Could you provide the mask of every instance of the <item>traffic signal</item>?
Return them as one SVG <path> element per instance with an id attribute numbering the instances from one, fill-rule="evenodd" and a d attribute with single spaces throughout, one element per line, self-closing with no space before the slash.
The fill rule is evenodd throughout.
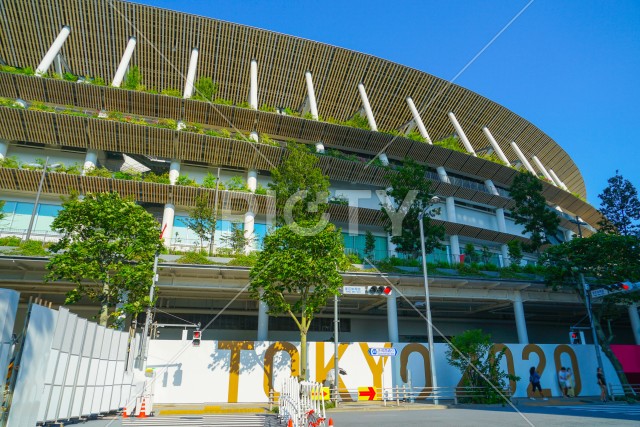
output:
<path id="1" fill-rule="evenodd" d="M 570 338 L 570 344 L 575 345 L 580 345 L 585 344 L 584 335 L 585 334 L 581 331 L 571 330 L 569 334 Z"/>
<path id="2" fill-rule="evenodd" d="M 201 331 L 199 330 L 195 330 L 193 333 L 192 341 L 192 345 L 195 347 L 199 347 L 200 346 L 201 336 Z"/>
<path id="3" fill-rule="evenodd" d="M 620 282 L 614 284 L 603 287 L 611 293 L 616 292 L 629 291 L 631 288 L 633 284 L 631 283 Z"/>
<path id="4" fill-rule="evenodd" d="M 372 295 L 390 295 L 392 292 L 392 287 L 390 286 L 371 286 L 367 287 L 367 294 Z"/>

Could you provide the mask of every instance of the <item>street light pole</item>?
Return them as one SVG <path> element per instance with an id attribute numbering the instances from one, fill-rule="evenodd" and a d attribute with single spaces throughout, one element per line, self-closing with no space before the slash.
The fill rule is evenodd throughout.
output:
<path id="1" fill-rule="evenodd" d="M 31 236 L 34 224 L 35 218 L 37 214 L 39 204 L 39 200 L 41 195 L 47 169 L 49 165 L 49 158 L 47 155 L 45 162 L 43 166 L 43 170 L 41 175 L 35 201 L 25 238 L 25 241 L 29 241 Z"/>
<path id="2" fill-rule="evenodd" d="M 439 403 L 437 395 L 437 380 L 435 359 L 433 337 L 433 333 L 429 291 L 425 244 L 423 220 L 425 212 L 425 210 L 418 215 L 420 231 L 421 246 L 424 283 L 426 301 L 425 302 L 427 321 L 429 353 L 432 385 L 432 390 L 434 398 L 434 405 Z"/>
<path id="3" fill-rule="evenodd" d="M 604 369 L 601 354 L 599 342 L 597 335 L 593 318 L 591 300 L 589 290 L 589 285 L 585 281 L 583 273 L 579 274 L 585 300 L 585 303 L 590 323 L 590 327 L 595 348 L 598 366 L 604 375 Z"/>

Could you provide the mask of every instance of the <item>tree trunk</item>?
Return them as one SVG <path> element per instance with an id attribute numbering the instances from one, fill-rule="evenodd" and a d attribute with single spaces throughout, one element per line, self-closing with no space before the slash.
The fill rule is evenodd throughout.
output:
<path id="1" fill-rule="evenodd" d="M 634 398 L 634 395 L 632 391 L 627 378 L 623 370 L 623 367 L 613 351 L 611 349 L 609 345 L 609 340 L 606 336 L 602 327 L 599 316 L 594 314 L 593 318 L 597 336 L 603 353 L 608 357 L 616 372 L 624 392 L 626 398 Z"/>
<path id="2" fill-rule="evenodd" d="M 103 294 L 104 298 L 102 304 L 99 319 L 99 325 L 106 327 L 108 322 L 109 312 L 108 314 L 109 306 L 108 301 L 109 285 L 105 283 L 103 286 Z"/>
<path id="3" fill-rule="evenodd" d="M 300 372 L 301 370 L 300 378 L 305 381 L 308 380 L 307 375 L 307 332 L 305 327 L 305 330 L 301 330 L 301 335 L 300 333 L 301 341 L 301 345 Z M 304 323 L 304 317 L 303 320 Z"/>

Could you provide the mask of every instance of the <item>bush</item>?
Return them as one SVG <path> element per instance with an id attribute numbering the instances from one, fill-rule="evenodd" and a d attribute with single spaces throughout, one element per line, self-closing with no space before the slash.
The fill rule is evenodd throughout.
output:
<path id="1" fill-rule="evenodd" d="M 169 174 L 168 173 L 164 173 L 159 175 L 154 173 L 155 172 L 147 172 L 147 173 L 143 175 L 142 180 L 145 182 L 157 183 L 162 184 L 170 184 Z"/>
<path id="2" fill-rule="evenodd" d="M 226 188 L 230 191 L 248 192 L 250 191 L 247 186 L 245 180 L 240 176 L 233 176 L 226 184 Z"/>
<path id="3" fill-rule="evenodd" d="M 12 254 L 27 256 L 44 256 L 48 255 L 48 251 L 43 247 L 45 246 L 44 242 L 34 240 L 30 240 L 25 242 L 21 242 L 18 247 L 10 252 Z"/>
<path id="4" fill-rule="evenodd" d="M 185 254 L 176 260 L 177 263 L 184 264 L 201 264 L 210 265 L 214 263 L 207 258 L 207 257 L 199 252 L 194 251 L 190 251 Z"/>
<path id="5" fill-rule="evenodd" d="M 198 100 L 209 101 L 209 102 L 213 101 L 213 98 L 218 91 L 218 84 L 213 82 L 212 78 L 208 77 L 202 77 L 196 81 L 194 85 L 195 90 L 192 98 Z"/>
<path id="6" fill-rule="evenodd" d="M 177 129 L 177 121 L 172 119 L 162 118 L 163 119 L 159 119 L 156 125 L 157 127 L 175 130 Z"/>
<path id="7" fill-rule="evenodd" d="M 202 185 L 203 188 L 210 188 L 215 189 L 218 180 L 216 176 L 209 172 L 208 172 L 206 176 L 204 177 Z M 218 188 L 219 190 L 223 190 L 225 189 L 224 184 L 220 183 L 218 184 Z"/>
<path id="8" fill-rule="evenodd" d="M 142 174 L 138 172 L 120 171 L 118 171 L 113 174 L 113 178 L 117 179 L 126 180 L 141 181 L 142 179 Z"/>
<path id="9" fill-rule="evenodd" d="M 179 176 L 176 182 L 176 185 L 187 186 L 192 186 L 196 187 L 198 186 L 197 182 L 189 177 L 188 174 L 182 174 L 184 175 L 179 175 Z"/>
<path id="10" fill-rule="evenodd" d="M 100 168 L 92 167 L 85 172 L 85 176 L 99 177 L 108 178 L 112 178 L 112 172 L 107 169 L 108 168 L 102 167 Z"/>
<path id="11" fill-rule="evenodd" d="M 356 253 L 350 253 L 346 255 L 348 262 L 354 264 L 361 264 L 363 263 L 363 259 Z"/>
<path id="12" fill-rule="evenodd" d="M 21 242 L 21 238 L 14 236 L 6 236 L 8 237 L 4 237 L 0 238 L 0 246 L 19 246 Z"/>
<path id="13" fill-rule="evenodd" d="M 258 256 L 258 252 L 251 252 L 249 255 L 239 254 L 226 265 L 233 266 L 240 266 L 253 267 L 257 260 Z"/>
<path id="14" fill-rule="evenodd" d="M 212 101 L 214 104 L 227 105 L 233 105 L 233 101 L 231 100 L 226 99 L 222 98 L 217 98 Z"/>
<path id="15" fill-rule="evenodd" d="M 367 118 L 359 114 L 355 114 L 352 118 L 347 121 L 343 123 L 343 125 L 362 129 L 370 130 L 370 127 Z"/>
<path id="16" fill-rule="evenodd" d="M 269 112 L 276 112 L 276 108 L 268 105 L 267 104 L 263 104 L 259 109 L 260 111 Z"/>
<path id="17" fill-rule="evenodd" d="M 67 81 L 70 81 L 75 82 L 78 80 L 78 76 L 75 75 L 69 72 L 65 72 L 63 75 L 63 79 Z"/>
<path id="18" fill-rule="evenodd" d="M 31 110 L 47 112 L 55 112 L 55 109 L 52 107 L 47 105 L 42 102 L 36 101 L 32 101 L 28 108 L 30 110 Z"/>
<path id="19" fill-rule="evenodd" d="M 130 90 L 144 90 L 144 86 L 141 83 L 142 78 L 141 75 L 140 70 L 138 66 L 131 66 L 125 76 L 124 81 L 123 88 Z"/>
<path id="20" fill-rule="evenodd" d="M 461 146 L 459 141 L 457 137 L 451 136 L 451 137 L 435 142 L 434 144 L 447 149 L 460 152 L 467 154 L 468 154 L 466 150 Z"/>
<path id="21" fill-rule="evenodd" d="M 164 95 L 181 98 L 182 96 L 182 94 L 180 90 L 175 88 L 164 88 L 160 93 Z"/>
<path id="22" fill-rule="evenodd" d="M 267 195 L 267 189 L 260 184 L 258 182 L 255 192 L 255 194 L 260 195 Z"/>
<path id="23" fill-rule="evenodd" d="M 427 142 L 425 138 L 418 132 L 414 130 L 412 130 L 412 131 L 405 135 L 405 138 L 415 141 L 425 143 Z"/>
<path id="24" fill-rule="evenodd" d="M 20 163 L 17 157 L 16 156 L 12 156 L 10 157 L 6 157 L 0 160 L 0 167 L 7 168 L 17 169 L 20 167 Z"/>

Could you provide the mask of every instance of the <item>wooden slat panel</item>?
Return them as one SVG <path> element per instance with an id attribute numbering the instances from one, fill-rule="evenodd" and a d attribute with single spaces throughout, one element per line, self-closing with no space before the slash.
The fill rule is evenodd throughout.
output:
<path id="1" fill-rule="evenodd" d="M 23 141 L 27 139 L 25 135 L 22 117 L 23 110 L 20 110 L 8 107 L 0 107 L 0 119 L 3 125 L 0 128 L 0 135 L 3 139 L 10 140 L 19 140 Z"/>
<path id="2" fill-rule="evenodd" d="M 12 74 L 3 72 L 0 72 L 0 96 L 14 99 L 18 97 L 14 80 Z"/>

